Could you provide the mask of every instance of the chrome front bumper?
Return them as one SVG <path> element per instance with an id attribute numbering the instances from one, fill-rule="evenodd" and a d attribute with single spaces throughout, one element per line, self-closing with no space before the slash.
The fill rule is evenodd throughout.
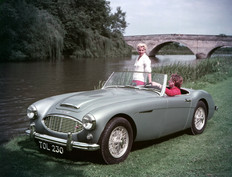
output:
<path id="1" fill-rule="evenodd" d="M 81 142 L 73 141 L 72 139 L 72 135 L 70 134 L 68 134 L 68 136 L 67 140 L 59 138 L 54 137 L 52 136 L 41 134 L 40 134 L 36 132 L 32 129 L 30 130 L 26 130 L 26 134 L 30 135 L 31 138 L 35 138 L 35 139 L 44 141 L 49 143 L 53 143 L 58 145 L 65 146 L 67 150 L 68 151 L 72 151 L 72 148 L 80 149 L 90 151 L 94 151 L 99 149 L 101 147 L 97 144 L 90 144 Z"/>

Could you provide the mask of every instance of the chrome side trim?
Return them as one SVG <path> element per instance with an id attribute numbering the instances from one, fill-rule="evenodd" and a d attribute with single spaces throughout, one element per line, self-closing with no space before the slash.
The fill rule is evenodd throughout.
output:
<path id="1" fill-rule="evenodd" d="M 154 110 L 147 110 L 139 112 L 140 113 L 149 113 L 153 111 Z"/>
<path id="2" fill-rule="evenodd" d="M 34 132 L 32 134 L 31 130 L 27 130 L 26 133 L 26 134 L 30 135 L 33 134 L 33 138 L 47 142 L 52 143 L 63 146 L 67 147 L 67 150 L 71 150 L 73 148 L 85 150 L 90 151 L 94 151 L 99 149 L 101 147 L 97 144 L 90 144 L 81 142 L 73 141 L 69 139 L 67 140 L 59 138 L 54 137 L 52 136 L 41 134 Z M 71 145 L 71 149 L 70 147 Z"/>

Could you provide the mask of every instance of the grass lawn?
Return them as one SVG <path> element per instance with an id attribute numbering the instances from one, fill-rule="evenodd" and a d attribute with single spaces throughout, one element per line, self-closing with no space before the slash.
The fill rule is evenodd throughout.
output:
<path id="1" fill-rule="evenodd" d="M 0 146 L 0 175 L 5 177 L 10 176 L 31 176 L 35 177 L 40 176 L 60 176 L 65 177 L 70 176 L 87 176 L 91 177 L 100 176 L 114 177 L 125 176 L 147 177 L 154 176 L 216 176 L 232 176 L 232 98 L 232 77 L 230 77 L 216 84 L 209 84 L 202 89 L 207 91 L 213 96 L 215 103 L 219 109 L 208 123 L 204 133 L 196 136 L 190 135 L 186 131 L 177 133 L 173 135 L 153 141 L 137 143 L 133 146 L 133 149 L 126 160 L 122 163 L 114 165 L 104 165 L 98 160 L 95 152 L 86 152 L 78 151 L 63 157 L 56 156 L 39 151 L 38 147 L 28 137 L 24 136 L 17 137 L 6 144 Z"/>

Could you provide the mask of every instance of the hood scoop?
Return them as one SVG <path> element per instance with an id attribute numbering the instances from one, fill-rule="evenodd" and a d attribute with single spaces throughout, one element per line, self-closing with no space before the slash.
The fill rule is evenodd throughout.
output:
<path id="1" fill-rule="evenodd" d="M 61 107 L 65 107 L 75 109 L 79 109 L 80 107 L 80 105 L 77 106 L 69 103 L 64 103 L 60 104 Z"/>
<path id="2" fill-rule="evenodd" d="M 70 108 L 73 109 L 77 109 L 75 110 L 79 109 L 88 103 L 93 101 L 93 99 L 89 99 L 88 98 L 84 99 L 79 99 L 79 101 L 74 101 L 71 99 L 69 99 L 59 105 L 62 107 Z"/>

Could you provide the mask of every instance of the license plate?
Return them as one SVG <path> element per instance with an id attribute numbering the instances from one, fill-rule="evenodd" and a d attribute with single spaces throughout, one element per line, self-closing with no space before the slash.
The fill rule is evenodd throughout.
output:
<path id="1" fill-rule="evenodd" d="M 60 154 L 64 154 L 64 147 L 50 143 L 45 142 L 41 141 L 38 141 L 39 145 L 39 148 L 45 150 L 50 151 L 54 153 Z"/>

